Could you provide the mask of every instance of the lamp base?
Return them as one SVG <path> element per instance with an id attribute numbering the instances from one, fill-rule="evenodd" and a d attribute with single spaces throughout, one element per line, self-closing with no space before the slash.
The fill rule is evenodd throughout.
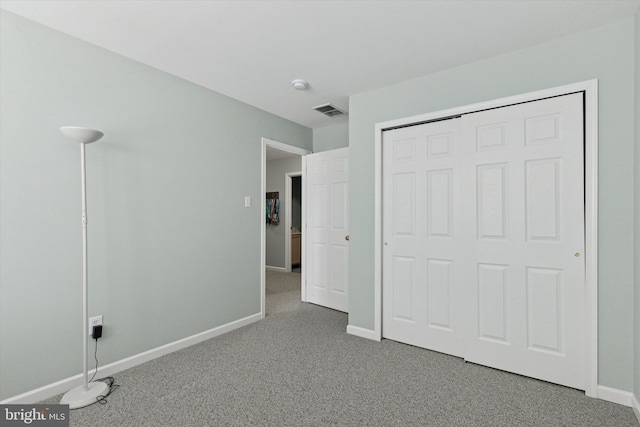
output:
<path id="1" fill-rule="evenodd" d="M 59 404 L 68 404 L 70 409 L 75 409 L 85 407 L 97 402 L 97 397 L 108 393 L 109 386 L 105 382 L 99 381 L 88 383 L 88 389 L 85 389 L 84 384 L 76 387 L 64 394 Z"/>

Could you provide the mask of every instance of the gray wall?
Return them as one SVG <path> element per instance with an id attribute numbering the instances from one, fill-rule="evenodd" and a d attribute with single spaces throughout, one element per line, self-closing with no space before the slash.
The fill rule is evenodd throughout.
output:
<path id="1" fill-rule="evenodd" d="M 634 371 L 635 383 L 634 392 L 636 399 L 640 401 L 640 10 L 636 13 L 635 28 L 635 103 L 636 107 L 635 122 L 635 137 L 636 141 L 635 150 L 635 277 L 635 348 Z"/>
<path id="2" fill-rule="evenodd" d="M 371 330 L 374 325 L 374 127 L 375 123 L 592 79 L 599 78 L 599 178 L 600 182 L 599 233 L 599 384 L 631 392 L 633 386 L 634 330 L 634 240 L 633 235 L 634 221 L 634 118 L 637 114 L 634 107 L 634 19 L 631 18 L 567 37 L 430 75 L 350 98 L 349 135 L 350 157 L 350 236 L 350 287 L 349 324 Z"/>
<path id="3" fill-rule="evenodd" d="M 343 121 L 343 122 L 333 125 L 321 128 L 313 129 L 313 151 L 317 153 L 318 152 L 327 151 L 347 147 L 349 146 L 349 125 L 348 121 Z"/>
<path id="4" fill-rule="evenodd" d="M 0 400 L 81 373 L 81 243 L 79 145 L 61 136 L 58 128 L 64 124 L 96 127 L 106 132 L 103 140 L 87 147 L 89 221 L 90 315 L 104 314 L 105 329 L 99 351 L 101 366 L 259 312 L 260 308 L 260 228 L 264 213 L 260 204 L 261 136 L 308 149 L 312 147 L 312 130 L 5 12 L 0 12 L 0 203 Z M 244 208 L 245 194 L 255 200 L 251 208 Z"/>
<path id="5" fill-rule="evenodd" d="M 279 214 L 281 222 L 277 225 L 266 224 L 266 266 L 285 268 L 285 211 L 287 203 L 287 196 L 285 190 L 285 174 L 293 172 L 301 172 L 301 156 L 296 156 L 267 162 L 266 177 L 266 192 L 279 192 L 280 206 Z"/>

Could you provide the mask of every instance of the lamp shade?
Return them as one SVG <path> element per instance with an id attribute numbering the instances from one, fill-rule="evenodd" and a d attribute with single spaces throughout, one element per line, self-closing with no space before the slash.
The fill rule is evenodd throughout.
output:
<path id="1" fill-rule="evenodd" d="M 65 126 L 60 128 L 60 131 L 66 136 L 78 142 L 85 144 L 91 143 L 97 141 L 103 137 L 104 133 L 100 131 L 93 129 L 81 127 L 71 126 Z"/>

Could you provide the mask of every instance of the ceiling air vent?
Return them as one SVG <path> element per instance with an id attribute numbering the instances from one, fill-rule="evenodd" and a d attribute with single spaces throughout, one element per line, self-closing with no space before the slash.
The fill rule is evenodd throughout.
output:
<path id="1" fill-rule="evenodd" d="M 330 104 L 325 104 L 312 108 L 315 110 L 329 117 L 334 117 L 343 115 L 347 114 L 347 113 Z"/>

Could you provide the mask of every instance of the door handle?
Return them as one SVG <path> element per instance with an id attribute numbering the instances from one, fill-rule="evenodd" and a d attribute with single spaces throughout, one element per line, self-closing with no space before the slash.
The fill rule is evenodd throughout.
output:
<path id="1" fill-rule="evenodd" d="M 349 235 L 346 235 L 345 238 L 346 241 L 349 241 Z"/>

